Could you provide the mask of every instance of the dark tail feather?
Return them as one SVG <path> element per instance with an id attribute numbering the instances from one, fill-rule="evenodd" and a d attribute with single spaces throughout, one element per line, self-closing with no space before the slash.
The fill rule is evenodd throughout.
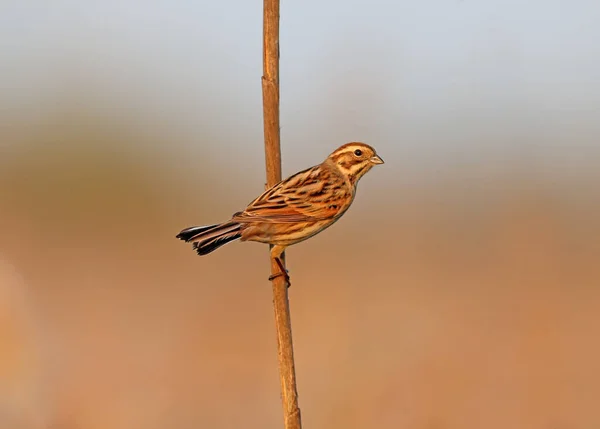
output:
<path id="1" fill-rule="evenodd" d="M 234 240 L 241 238 L 241 225 L 232 221 L 221 224 L 198 227 L 193 227 L 185 229 L 178 234 L 176 237 L 187 242 L 192 241 L 194 250 L 200 255 L 205 255 Z"/>
<path id="2" fill-rule="evenodd" d="M 215 225 L 201 226 L 196 226 L 184 229 L 175 237 L 179 239 L 188 242 L 194 238 L 202 233 L 221 225 L 219 224 L 213 224 Z"/>
<path id="3" fill-rule="evenodd" d="M 198 255 L 205 255 L 230 242 L 241 238 L 241 232 L 235 232 L 233 233 L 228 233 L 221 236 L 204 241 L 196 242 L 193 243 L 193 247 L 196 251 Z"/>

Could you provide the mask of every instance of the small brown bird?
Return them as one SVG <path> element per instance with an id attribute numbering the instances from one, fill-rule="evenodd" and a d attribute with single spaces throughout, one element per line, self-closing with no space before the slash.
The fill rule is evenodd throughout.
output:
<path id="1" fill-rule="evenodd" d="M 281 269 L 280 273 L 269 278 L 284 275 L 289 285 L 289 277 L 280 258 L 286 247 L 310 238 L 333 224 L 345 213 L 353 201 L 359 179 L 376 164 L 384 164 L 382 160 L 371 146 L 357 141 L 343 145 L 336 150 L 321 164 L 295 174 L 273 186 L 249 204 L 245 211 L 235 213 L 230 220 L 224 223 L 206 226 L 196 226 L 184 229 L 176 237 L 182 240 L 193 243 L 193 247 L 199 255 L 206 255 L 227 243 L 239 239 L 243 241 L 256 241 L 273 245 L 271 255 Z"/>

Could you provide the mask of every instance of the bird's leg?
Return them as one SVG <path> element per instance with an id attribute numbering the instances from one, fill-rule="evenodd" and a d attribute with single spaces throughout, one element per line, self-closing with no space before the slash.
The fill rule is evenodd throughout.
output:
<path id="1" fill-rule="evenodd" d="M 274 259 L 279 267 L 280 268 L 280 272 L 269 276 L 269 281 L 271 281 L 276 278 L 282 276 L 284 276 L 288 286 L 288 289 L 291 285 L 290 278 L 287 270 L 285 269 L 281 260 L 279 257 L 275 257 Z"/>
<path id="2" fill-rule="evenodd" d="M 278 246 L 274 246 L 271 253 L 273 258 L 277 264 L 281 272 L 269 276 L 269 282 L 276 278 L 280 276 L 284 276 L 288 287 L 288 289 L 291 285 L 290 278 L 288 272 L 285 268 L 281 259 L 281 254 L 283 253 L 283 249 Z"/>

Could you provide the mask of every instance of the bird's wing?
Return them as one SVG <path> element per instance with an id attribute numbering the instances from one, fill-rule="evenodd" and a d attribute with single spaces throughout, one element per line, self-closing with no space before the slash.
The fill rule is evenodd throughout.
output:
<path id="1" fill-rule="evenodd" d="M 319 165 L 300 172 L 281 182 L 266 191 L 260 196 L 249 204 L 245 211 L 237 214 L 233 217 L 243 222 L 254 221 L 262 221 L 280 223 L 311 222 L 330 219 L 334 217 L 348 206 L 352 199 L 352 193 L 345 181 L 341 178 L 322 166 Z"/>

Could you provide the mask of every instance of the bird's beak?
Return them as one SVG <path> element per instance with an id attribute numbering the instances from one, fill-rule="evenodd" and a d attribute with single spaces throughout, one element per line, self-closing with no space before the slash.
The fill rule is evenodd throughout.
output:
<path id="1" fill-rule="evenodd" d="M 374 156 L 370 158 L 370 162 L 374 164 L 384 164 L 384 162 L 378 155 L 374 155 Z"/>

